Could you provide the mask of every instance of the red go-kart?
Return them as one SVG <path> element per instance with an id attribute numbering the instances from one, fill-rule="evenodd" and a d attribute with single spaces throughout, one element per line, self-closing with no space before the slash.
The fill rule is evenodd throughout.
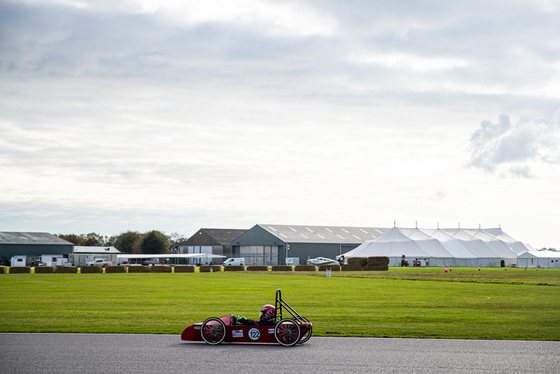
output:
<path id="1" fill-rule="evenodd" d="M 273 325 L 242 325 L 236 324 L 236 320 L 234 316 L 230 315 L 218 318 L 216 317 L 211 317 L 202 322 L 196 323 L 186 328 L 181 335 L 181 339 L 185 341 L 203 341 L 211 345 L 216 345 L 223 342 L 240 343 L 278 343 L 284 346 L 291 346 L 304 343 L 309 340 L 312 334 L 312 323 L 300 315 L 282 299 L 280 288 L 276 292 L 276 300 L 275 302 L 276 314 Z M 285 310 L 291 315 L 291 318 L 282 318 L 282 311 Z"/>

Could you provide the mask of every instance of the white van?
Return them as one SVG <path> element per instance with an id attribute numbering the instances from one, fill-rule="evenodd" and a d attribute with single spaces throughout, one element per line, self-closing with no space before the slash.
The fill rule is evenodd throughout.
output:
<path id="1" fill-rule="evenodd" d="M 245 259 L 243 258 L 228 258 L 223 264 L 223 266 L 245 266 Z"/>

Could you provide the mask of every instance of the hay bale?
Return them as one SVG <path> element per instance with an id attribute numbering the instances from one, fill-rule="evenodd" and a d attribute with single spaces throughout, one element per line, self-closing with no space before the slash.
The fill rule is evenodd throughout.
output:
<path id="1" fill-rule="evenodd" d="M 0 266 L 0 274 L 6 274 L 8 273 L 7 268 L 2 266 L 1 268 Z"/>
<path id="2" fill-rule="evenodd" d="M 177 273 L 194 273 L 195 271 L 195 266 L 191 265 L 178 265 L 174 266 L 174 272 Z"/>
<path id="3" fill-rule="evenodd" d="M 55 268 L 55 273 L 63 273 L 67 274 L 72 273 L 76 273 L 78 272 L 78 268 L 75 266 L 60 266 Z"/>
<path id="4" fill-rule="evenodd" d="M 48 274 L 52 274 L 55 272 L 55 268 L 51 266 L 39 266 L 34 268 L 36 274 L 43 274 L 47 273 Z"/>
<path id="5" fill-rule="evenodd" d="M 251 266 L 247 266 L 247 271 L 268 271 L 268 266 L 264 265 L 249 265 Z"/>
<path id="6" fill-rule="evenodd" d="M 153 273 L 170 273 L 172 272 L 172 268 L 171 266 L 163 265 L 159 265 L 155 266 L 151 266 L 150 268 L 150 272 Z"/>
<path id="7" fill-rule="evenodd" d="M 128 269 L 128 273 L 146 273 L 150 272 L 150 266 L 145 266 L 142 265 L 138 266 L 129 266 Z"/>
<path id="8" fill-rule="evenodd" d="M 365 270 L 368 271 L 388 271 L 388 265 L 366 265 Z"/>
<path id="9" fill-rule="evenodd" d="M 224 267 L 224 271 L 237 271 L 237 272 L 241 271 L 245 271 L 245 266 L 242 266 L 233 265 L 229 266 L 226 266 Z"/>
<path id="10" fill-rule="evenodd" d="M 342 265 L 341 270 L 344 271 L 362 271 L 362 267 L 361 265 L 357 265 L 353 264 L 352 265 L 348 264 L 349 265 Z"/>
<path id="11" fill-rule="evenodd" d="M 294 271 L 310 271 L 315 272 L 316 270 L 315 266 L 313 265 L 297 265 L 296 267 L 295 265 Z"/>
<path id="12" fill-rule="evenodd" d="M 201 265 L 199 268 L 199 272 L 211 272 L 211 268 L 213 273 L 213 267 L 209 265 Z"/>
<path id="13" fill-rule="evenodd" d="M 319 267 L 319 271 L 325 271 L 330 269 L 332 271 L 340 271 L 340 265 L 320 265 Z"/>
<path id="14" fill-rule="evenodd" d="M 9 269 L 9 273 L 12 274 L 18 274 L 27 273 L 31 273 L 31 267 L 26 266 L 24 267 L 10 267 Z"/>
<path id="15" fill-rule="evenodd" d="M 274 271 L 293 271 L 293 267 L 289 265 L 275 265 L 277 266 L 272 266 L 271 270 Z"/>
<path id="16" fill-rule="evenodd" d="M 388 265 L 389 263 L 389 257 L 383 256 L 373 256 L 367 258 L 367 265 Z"/>
<path id="17" fill-rule="evenodd" d="M 367 265 L 367 258 L 357 257 L 353 258 L 348 258 L 347 260 L 347 264 L 350 265 L 358 265 L 363 266 Z"/>
<path id="18" fill-rule="evenodd" d="M 102 273 L 102 268 L 98 266 L 86 266 L 80 268 L 80 272 L 83 274 L 84 273 Z"/>
<path id="19" fill-rule="evenodd" d="M 105 273 L 126 273 L 126 267 L 122 266 L 107 266 L 105 269 Z"/>

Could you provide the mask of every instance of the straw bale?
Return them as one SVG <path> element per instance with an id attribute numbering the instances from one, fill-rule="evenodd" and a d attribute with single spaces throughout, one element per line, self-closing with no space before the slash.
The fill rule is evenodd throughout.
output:
<path id="1" fill-rule="evenodd" d="M 60 266 L 55 268 L 55 273 L 77 273 L 78 269 L 76 266 Z"/>
<path id="2" fill-rule="evenodd" d="M 199 267 L 199 272 L 211 272 L 211 268 L 213 272 L 213 267 L 209 265 L 203 265 Z"/>
<path id="3" fill-rule="evenodd" d="M 0 269 L 0 274 L 7 274 L 8 272 L 8 271 L 7 267 L 1 266 Z"/>
<path id="4" fill-rule="evenodd" d="M 365 270 L 370 271 L 388 271 L 388 265 L 366 265 L 366 266 Z"/>
<path id="5" fill-rule="evenodd" d="M 367 265 L 367 258 L 357 257 L 353 258 L 348 258 L 347 261 L 348 265 L 358 265 L 363 266 Z"/>
<path id="6" fill-rule="evenodd" d="M 296 271 L 316 271 L 316 269 L 314 265 L 298 265 L 293 269 Z"/>
<path id="7" fill-rule="evenodd" d="M 81 267 L 80 270 L 81 273 L 102 273 L 102 268 L 98 266 L 84 266 L 86 267 Z"/>
<path id="8" fill-rule="evenodd" d="M 26 266 L 24 267 L 11 267 L 9 268 L 9 272 L 10 274 L 14 274 L 19 273 L 17 274 L 26 273 L 31 273 L 31 267 Z"/>
<path id="9" fill-rule="evenodd" d="M 105 273 L 126 273 L 126 267 L 122 266 L 107 266 L 105 269 Z"/>
<path id="10" fill-rule="evenodd" d="M 332 271 L 340 271 L 340 265 L 320 265 L 319 267 L 319 271 L 325 271 L 330 269 Z"/>
<path id="11" fill-rule="evenodd" d="M 349 265 L 342 265 L 341 271 L 362 271 L 363 269 L 361 265 L 351 264 L 347 264 Z"/>
<path id="12" fill-rule="evenodd" d="M 247 271 L 268 271 L 268 266 L 264 265 L 249 265 L 251 266 L 247 266 Z"/>
<path id="13" fill-rule="evenodd" d="M 150 268 L 149 266 L 145 266 L 141 265 L 139 266 L 129 266 L 128 269 L 128 273 L 146 273 L 150 272 Z"/>
<path id="14" fill-rule="evenodd" d="M 177 273 L 194 273 L 195 271 L 195 266 L 191 265 L 178 265 L 174 266 L 174 272 Z"/>
<path id="15" fill-rule="evenodd" d="M 153 273 L 171 273 L 172 271 L 172 267 L 167 265 L 157 265 L 155 266 L 151 266 L 150 268 L 150 272 Z"/>
<path id="16" fill-rule="evenodd" d="M 272 266 L 271 269 L 273 271 L 293 271 L 293 267 L 289 265 L 275 265 L 277 266 Z"/>
<path id="17" fill-rule="evenodd" d="M 238 265 L 240 266 L 234 265 L 229 265 L 231 266 L 226 266 L 224 267 L 224 271 L 237 271 L 237 272 L 241 271 L 245 271 L 245 266 Z"/>
<path id="18" fill-rule="evenodd" d="M 389 263 L 389 257 L 383 256 L 373 256 L 367 258 L 367 265 L 388 265 Z"/>
<path id="19" fill-rule="evenodd" d="M 51 274 L 55 272 L 55 268 L 51 266 L 38 266 L 34 268 L 36 274 L 43 274 L 47 273 Z"/>

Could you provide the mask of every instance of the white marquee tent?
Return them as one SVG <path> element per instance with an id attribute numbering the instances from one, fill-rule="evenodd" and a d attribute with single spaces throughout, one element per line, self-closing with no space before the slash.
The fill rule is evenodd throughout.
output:
<path id="1" fill-rule="evenodd" d="M 418 229 L 400 228 L 396 227 L 375 239 L 365 242 L 355 249 L 344 254 L 345 259 L 355 257 L 386 256 L 390 258 L 389 266 L 400 266 L 402 255 L 406 257 L 412 265 L 412 261 L 420 261 L 423 266 L 483 266 L 488 267 L 511 266 L 517 264 L 517 258 L 521 253 L 534 249 L 530 246 L 515 240 L 503 232 L 500 228 L 488 229 Z"/>
<path id="2" fill-rule="evenodd" d="M 537 267 L 542 268 L 560 268 L 560 252 L 550 251 L 549 250 L 543 251 L 535 251 L 531 250 L 523 253 L 518 256 L 517 266 L 522 268 L 524 267 L 533 268 Z"/>

